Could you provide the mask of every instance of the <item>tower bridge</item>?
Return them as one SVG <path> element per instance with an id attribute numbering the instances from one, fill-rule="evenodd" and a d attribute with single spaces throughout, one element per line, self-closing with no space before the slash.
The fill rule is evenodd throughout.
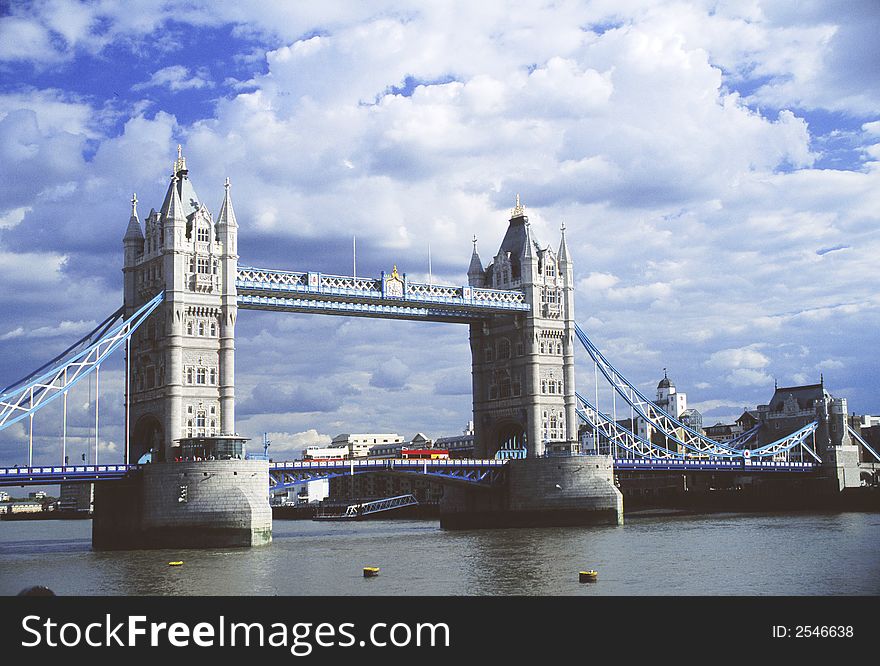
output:
<path id="1" fill-rule="evenodd" d="M 124 237 L 123 306 L 117 316 L 36 372 L 0 392 L 0 429 L 29 418 L 51 401 L 61 396 L 65 405 L 70 387 L 94 371 L 111 352 L 125 344 L 125 460 L 122 466 L 34 467 L 30 445 L 27 465 L 0 471 L 0 484 L 46 482 L 50 479 L 109 481 L 98 485 L 94 539 L 96 546 L 258 544 L 271 539 L 268 487 L 345 473 L 422 473 L 447 482 L 441 522 L 448 527 L 487 524 L 564 524 L 622 520 L 622 496 L 614 481 L 615 470 L 694 470 L 820 473 L 840 488 L 851 484 L 854 463 L 858 479 L 858 451 L 844 426 L 845 402 L 825 396 L 801 407 L 816 418 L 770 442 L 714 441 L 639 392 L 575 324 L 573 263 L 563 226 L 557 249 L 537 242 L 518 196 L 498 251 L 485 267 L 474 243 L 465 285 L 441 285 L 411 281 L 395 267 L 375 278 L 239 266 L 238 227 L 228 178 L 216 219 L 197 194 L 180 147 L 162 205 L 140 220 L 135 195 Z M 467 324 L 471 354 L 476 460 L 408 464 L 383 461 L 349 462 L 331 467 L 244 459 L 244 441 L 235 428 L 235 331 L 239 310 L 263 310 Z M 597 384 L 592 401 L 575 389 L 575 347 L 584 347 L 593 365 Z M 598 404 L 600 375 L 631 415 L 629 425 Z M 601 455 L 583 456 L 578 432 L 584 422 Z M 133 469 L 145 453 L 152 453 L 152 464 Z M 200 461 L 180 452 L 199 451 Z"/>

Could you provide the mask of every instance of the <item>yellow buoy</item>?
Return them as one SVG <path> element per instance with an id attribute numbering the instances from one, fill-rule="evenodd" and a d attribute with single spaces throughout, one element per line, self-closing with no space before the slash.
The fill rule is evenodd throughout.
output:
<path id="1" fill-rule="evenodd" d="M 380 568 L 378 567 L 363 567 L 363 575 L 366 579 L 366 577 L 374 577 L 378 575 Z"/>
<path id="2" fill-rule="evenodd" d="M 579 572 L 579 580 L 581 583 L 590 582 L 596 582 L 598 574 L 598 572 L 594 570 L 587 571 L 583 571 Z"/>
<path id="3" fill-rule="evenodd" d="M 172 561 L 167 564 L 170 566 L 180 566 L 184 564 L 184 562 L 182 561 Z"/>

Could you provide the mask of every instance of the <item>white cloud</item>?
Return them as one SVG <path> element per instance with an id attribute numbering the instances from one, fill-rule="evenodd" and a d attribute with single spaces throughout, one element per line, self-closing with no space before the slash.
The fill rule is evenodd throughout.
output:
<path id="1" fill-rule="evenodd" d="M 771 381 L 771 377 L 768 374 L 758 370 L 743 368 L 737 368 L 726 376 L 727 381 L 734 387 L 758 386 L 767 387 Z"/>
<path id="2" fill-rule="evenodd" d="M 95 320 L 89 321 L 63 321 L 56 325 L 36 328 L 32 330 L 25 331 L 21 326 L 0 336 L 0 340 L 7 340 L 21 337 L 25 337 L 29 339 L 35 339 L 55 337 L 60 337 L 69 339 L 73 341 L 86 334 L 98 324 Z"/>
<path id="3" fill-rule="evenodd" d="M 310 446 L 328 446 L 332 440 L 332 436 L 318 433 L 314 428 L 305 431 L 293 433 L 285 432 L 267 432 L 270 443 L 268 454 L 276 460 L 283 459 L 287 456 L 292 458 L 298 457 L 302 450 Z M 262 440 L 250 442 L 249 451 L 256 452 L 262 448 Z"/>
<path id="4" fill-rule="evenodd" d="M 191 74 L 188 68 L 182 65 L 173 65 L 161 69 L 153 73 L 149 80 L 132 86 L 132 90 L 138 91 L 154 87 L 166 87 L 173 92 L 178 92 L 182 90 L 208 88 L 214 87 L 214 83 L 207 69 L 201 68 Z"/>
<path id="5" fill-rule="evenodd" d="M 726 349 L 713 353 L 705 363 L 709 367 L 717 369 L 738 369 L 742 368 L 755 369 L 766 367 L 770 363 L 770 359 L 753 347 L 747 347 L 736 349 Z"/>

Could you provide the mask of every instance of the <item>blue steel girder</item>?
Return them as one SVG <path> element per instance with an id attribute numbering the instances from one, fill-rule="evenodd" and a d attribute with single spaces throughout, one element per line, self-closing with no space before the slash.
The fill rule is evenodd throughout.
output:
<path id="1" fill-rule="evenodd" d="M 48 485 L 62 483 L 108 481 L 120 479 L 138 468 L 138 465 L 114 465 L 42 466 L 24 467 L 0 468 L 0 486 Z"/>
<path id="2" fill-rule="evenodd" d="M 576 410 L 581 419 L 594 428 L 594 432 L 603 435 L 610 441 L 612 445 L 627 450 L 640 457 L 655 458 L 684 458 L 682 454 L 654 444 L 622 426 L 607 415 L 598 410 L 577 391 L 575 395 L 587 410 Z"/>
<path id="3" fill-rule="evenodd" d="M 352 316 L 466 323 L 500 314 L 515 314 L 530 311 L 523 292 L 512 290 L 498 290 L 464 286 L 460 287 L 409 282 L 405 277 L 394 275 L 395 289 L 388 288 L 390 277 L 383 275 L 381 279 L 331 275 L 314 272 L 296 272 L 264 269 L 241 266 L 236 281 L 239 308 L 246 309 L 317 313 Z"/>
<path id="4" fill-rule="evenodd" d="M 770 473 L 793 472 L 801 473 L 815 471 L 819 466 L 815 463 L 810 462 L 766 461 L 750 461 L 746 459 L 734 460 L 702 459 L 684 460 L 640 458 L 614 458 L 613 465 L 615 471 L 703 471 L 741 473 L 764 472 Z"/>
<path id="5" fill-rule="evenodd" d="M 363 460 L 353 459 L 342 461 L 297 461 L 270 463 L 269 476 L 270 490 L 274 491 L 292 487 L 301 483 L 360 474 L 416 474 L 429 477 L 440 482 L 460 484 L 482 487 L 491 487 L 504 482 L 507 460 L 453 459 L 429 460 L 395 459 L 369 459 Z"/>
<path id="6" fill-rule="evenodd" d="M 741 455 L 741 452 L 702 435 L 686 424 L 681 422 L 651 401 L 621 374 L 602 354 L 576 323 L 575 333 L 597 367 L 602 373 L 613 390 L 617 392 L 638 416 L 670 439 L 688 450 L 698 454 L 726 457 Z"/>
<path id="7" fill-rule="evenodd" d="M 631 383 L 608 361 L 577 324 L 575 324 L 575 334 L 611 387 L 632 408 L 635 413 L 670 440 L 682 446 L 693 454 L 721 458 L 737 458 L 746 456 L 769 457 L 788 451 L 799 446 L 817 460 L 821 460 L 805 443 L 806 437 L 813 433 L 818 425 L 815 421 L 800 430 L 762 447 L 752 450 L 735 448 L 726 443 L 718 442 L 701 434 L 688 425 L 680 421 L 651 401 Z"/>
<path id="8" fill-rule="evenodd" d="M 104 331 L 100 338 L 85 348 L 65 360 L 60 360 L 48 370 L 17 384 L 15 388 L 0 394 L 0 431 L 32 414 L 62 395 L 98 368 L 104 360 L 126 341 L 160 304 L 164 298 L 164 292 L 160 292 L 132 315 L 108 331 Z"/>
<path id="9" fill-rule="evenodd" d="M 811 448 L 806 445 L 806 439 L 818 428 L 818 422 L 812 422 L 795 432 L 759 448 L 751 449 L 742 449 L 738 454 L 724 455 L 713 454 L 709 455 L 681 454 L 657 445 L 632 432 L 605 414 L 600 412 L 577 391 L 576 398 L 585 406 L 587 410 L 577 410 L 578 415 L 598 433 L 604 435 L 614 445 L 631 452 L 639 457 L 654 460 L 658 459 L 683 460 L 688 459 L 737 460 L 769 458 L 799 447 L 819 462 L 822 461 Z M 742 436 L 743 443 L 757 435 L 758 425 Z"/>

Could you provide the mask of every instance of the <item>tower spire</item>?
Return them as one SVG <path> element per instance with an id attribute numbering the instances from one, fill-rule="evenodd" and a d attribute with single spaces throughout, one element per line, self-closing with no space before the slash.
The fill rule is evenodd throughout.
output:
<path id="1" fill-rule="evenodd" d="M 477 238 L 474 234 L 472 242 L 473 244 L 473 249 L 468 272 L 468 282 L 470 286 L 475 286 L 479 287 L 484 286 L 485 282 L 484 270 L 477 250 Z"/>
<path id="2" fill-rule="evenodd" d="M 558 254 L 557 252 L 557 257 L 560 264 L 566 264 L 570 262 L 569 252 L 568 251 L 565 231 L 567 229 L 563 220 L 561 227 L 561 239 Z"/>
<path id="3" fill-rule="evenodd" d="M 177 158 L 174 164 L 174 173 L 177 174 L 181 172 L 185 172 L 187 170 L 185 158 L 182 155 L 182 145 L 178 143 L 177 150 Z"/>
<path id="4" fill-rule="evenodd" d="M 217 224 L 218 230 L 226 227 L 237 228 L 238 226 L 231 199 L 230 190 L 231 186 L 230 179 L 227 177 L 224 184 L 225 193 L 218 216 L 218 220 Z"/>
<path id="5" fill-rule="evenodd" d="M 525 216 L 525 211 L 524 206 L 521 204 L 519 192 L 516 195 L 516 200 L 514 209 L 511 212 L 511 219 Z"/>
<path id="6" fill-rule="evenodd" d="M 183 207 L 180 195 L 178 191 L 178 180 L 177 173 L 173 173 L 171 181 L 166 199 L 167 203 L 167 208 L 163 211 L 166 223 L 172 221 L 185 222 L 186 218 Z"/>
<path id="7" fill-rule="evenodd" d="M 137 201 L 136 193 L 132 195 L 131 204 L 132 208 L 130 218 L 123 241 L 133 241 L 131 240 L 142 242 L 144 241 L 144 236 L 140 226 L 136 207 Z"/>

